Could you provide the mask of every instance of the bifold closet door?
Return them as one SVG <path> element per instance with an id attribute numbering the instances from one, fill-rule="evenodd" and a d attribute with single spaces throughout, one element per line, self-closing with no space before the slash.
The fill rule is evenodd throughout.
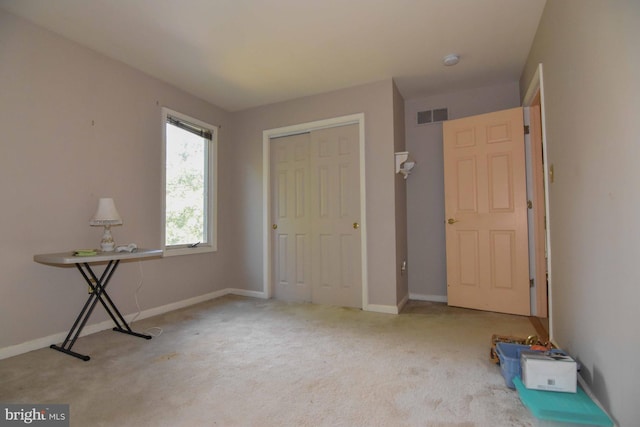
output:
<path id="1" fill-rule="evenodd" d="M 312 270 L 313 302 L 322 304 L 353 307 L 362 307 L 361 241 L 360 230 L 360 178 L 359 155 L 359 135 L 358 126 L 354 124 L 315 131 L 311 133 L 311 178 Z"/>
<path id="2" fill-rule="evenodd" d="M 354 124 L 318 130 L 305 134 L 273 139 L 271 145 L 272 172 L 271 181 L 272 188 L 273 248 L 272 256 L 276 299 L 307 301 L 322 304 L 353 307 L 362 307 L 362 289 L 361 258 L 359 138 L 358 126 Z"/>
<path id="3" fill-rule="evenodd" d="M 278 138 L 271 140 L 271 164 L 272 212 L 273 227 L 272 250 L 275 298 L 285 300 L 310 302 L 312 298 L 311 293 L 311 234 L 310 211 L 310 166 L 309 162 L 310 134 L 305 134 Z"/>

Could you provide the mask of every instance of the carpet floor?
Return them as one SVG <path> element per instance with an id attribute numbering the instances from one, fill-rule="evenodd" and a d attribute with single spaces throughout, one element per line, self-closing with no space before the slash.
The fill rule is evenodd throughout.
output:
<path id="1" fill-rule="evenodd" d="M 149 341 L 106 330 L 77 340 L 73 350 L 92 356 L 88 363 L 47 348 L 0 361 L 0 403 L 69 403 L 71 426 L 423 426 L 435 427 L 534 426 L 537 422 L 519 400 L 517 393 L 505 386 L 499 367 L 489 361 L 490 338 L 492 334 L 525 336 L 536 333 L 528 318 L 449 307 L 438 303 L 410 301 L 399 316 L 352 309 L 228 296 L 133 323 L 135 331 L 163 332 Z"/>

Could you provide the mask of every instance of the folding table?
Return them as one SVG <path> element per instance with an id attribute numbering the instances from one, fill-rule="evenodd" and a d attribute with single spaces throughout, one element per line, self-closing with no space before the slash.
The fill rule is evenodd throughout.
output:
<path id="1" fill-rule="evenodd" d="M 158 249 L 138 249 L 133 252 L 97 252 L 96 255 L 82 256 L 75 255 L 75 251 L 35 255 L 33 260 L 39 263 L 60 266 L 74 264 L 80 272 L 91 290 L 90 295 L 61 346 L 51 344 L 51 348 L 86 361 L 90 360 L 89 356 L 77 353 L 71 350 L 99 300 L 116 325 L 112 330 L 147 339 L 152 339 L 150 335 L 137 333 L 132 330 L 105 290 L 121 260 L 139 260 L 147 258 L 162 256 L 162 251 Z M 108 264 L 98 279 L 90 265 L 98 263 Z"/>

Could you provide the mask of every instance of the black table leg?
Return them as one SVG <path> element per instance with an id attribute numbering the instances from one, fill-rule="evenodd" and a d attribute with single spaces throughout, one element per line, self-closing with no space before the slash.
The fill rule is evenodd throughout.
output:
<path id="1" fill-rule="evenodd" d="M 120 261 L 118 260 L 111 260 L 99 279 L 98 279 L 88 263 L 80 264 L 75 264 L 92 291 L 90 295 L 61 346 L 51 345 L 50 348 L 54 349 L 86 361 L 90 360 L 89 356 L 80 354 L 72 351 L 72 348 L 92 313 L 98 301 L 100 302 L 116 325 L 112 330 L 147 339 L 152 339 L 150 335 L 137 333 L 132 330 L 107 293 L 105 289 L 109 282 Z"/>

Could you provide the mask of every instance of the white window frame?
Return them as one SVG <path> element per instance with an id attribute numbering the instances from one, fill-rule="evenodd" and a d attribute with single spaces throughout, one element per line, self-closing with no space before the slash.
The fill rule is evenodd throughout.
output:
<path id="1" fill-rule="evenodd" d="M 162 185 L 161 189 L 162 193 L 161 232 L 161 246 L 164 256 L 173 256 L 213 252 L 217 251 L 217 238 L 218 234 L 217 219 L 217 180 L 218 168 L 217 161 L 218 135 L 219 127 L 206 123 L 202 121 L 162 106 Z M 180 120 L 183 120 L 211 131 L 212 137 L 208 149 L 209 155 L 207 167 L 207 189 L 208 203 L 206 211 L 206 218 L 207 242 L 201 242 L 194 246 L 186 245 L 166 246 L 166 159 L 167 135 L 166 130 L 167 116 L 175 117 Z"/>

